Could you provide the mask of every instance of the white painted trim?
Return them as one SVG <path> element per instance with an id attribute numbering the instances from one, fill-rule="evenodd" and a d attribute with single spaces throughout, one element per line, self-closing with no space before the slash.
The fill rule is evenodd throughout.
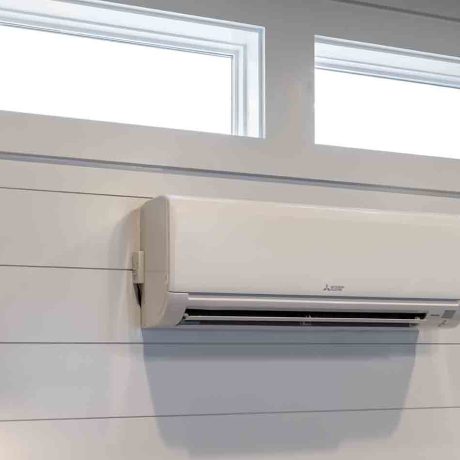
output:
<path id="1" fill-rule="evenodd" d="M 260 27 L 223 21 L 213 20 L 144 8 L 118 5 L 113 3 L 95 0 L 91 1 L 67 0 L 62 1 L 44 0 L 23 0 L 19 2 L 12 0 L 0 0 L 0 24 L 124 42 L 136 44 L 197 52 L 231 57 L 233 61 L 233 107 L 232 134 L 242 136 L 263 137 L 264 133 L 264 84 L 263 67 L 264 28 Z"/>
<path id="2" fill-rule="evenodd" d="M 321 36 L 315 36 L 315 67 L 320 69 L 351 73 L 443 86 L 460 88 L 460 58 L 378 45 Z"/>

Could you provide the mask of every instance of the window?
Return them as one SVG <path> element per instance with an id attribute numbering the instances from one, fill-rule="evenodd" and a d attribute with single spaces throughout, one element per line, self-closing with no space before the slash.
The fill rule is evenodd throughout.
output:
<path id="1" fill-rule="evenodd" d="M 263 136 L 263 28 L 234 24 L 95 1 L 81 1 L 59 2 L 47 0 L 0 1 L 0 43 L 2 47 L 2 71 L 0 75 L 0 110 L 102 121 L 258 137 Z"/>
<path id="2" fill-rule="evenodd" d="M 458 135 L 458 121 L 460 117 L 460 59 L 321 37 L 316 37 L 315 73 L 315 143 L 321 144 L 364 149 L 453 158 L 460 158 L 460 139 Z"/>

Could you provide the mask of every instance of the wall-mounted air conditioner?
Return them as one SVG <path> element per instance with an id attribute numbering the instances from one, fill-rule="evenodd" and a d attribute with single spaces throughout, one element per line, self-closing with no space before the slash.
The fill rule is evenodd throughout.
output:
<path id="1" fill-rule="evenodd" d="M 338 208 L 262 202 L 167 196 L 154 199 L 146 203 L 141 209 L 141 249 L 145 257 L 145 276 L 142 299 L 142 326 L 146 328 L 237 327 L 264 328 L 384 328 L 453 327 L 459 323 L 460 276 L 458 265 L 460 258 L 460 217 L 449 215 Z"/>

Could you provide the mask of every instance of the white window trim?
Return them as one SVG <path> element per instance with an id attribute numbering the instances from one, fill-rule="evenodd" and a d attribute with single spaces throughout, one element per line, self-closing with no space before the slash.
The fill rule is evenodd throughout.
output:
<path id="1" fill-rule="evenodd" d="M 315 67 L 324 70 L 328 70 L 401 80 L 427 84 L 460 88 L 460 59 L 448 56 L 442 56 L 434 54 L 370 44 L 321 36 L 315 36 Z"/>
<path id="2" fill-rule="evenodd" d="M 233 62 L 232 114 L 232 134 L 240 136 L 265 137 L 264 95 L 264 28 L 260 27 L 173 13 L 167 13 L 152 9 L 122 5 L 96 0 L 8 0 L 0 0 L 0 24 L 28 28 L 137 44 L 211 54 L 231 57 Z"/>

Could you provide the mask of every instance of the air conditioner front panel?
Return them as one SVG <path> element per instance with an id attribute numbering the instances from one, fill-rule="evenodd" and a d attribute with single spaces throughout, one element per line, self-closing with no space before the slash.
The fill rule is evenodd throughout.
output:
<path id="1" fill-rule="evenodd" d="M 448 215 L 331 208 L 260 202 L 169 197 L 167 214 L 169 255 L 167 271 L 170 291 L 254 295 L 305 296 L 331 296 L 397 298 L 460 299 L 460 279 L 457 266 L 460 259 L 460 217 Z"/>

